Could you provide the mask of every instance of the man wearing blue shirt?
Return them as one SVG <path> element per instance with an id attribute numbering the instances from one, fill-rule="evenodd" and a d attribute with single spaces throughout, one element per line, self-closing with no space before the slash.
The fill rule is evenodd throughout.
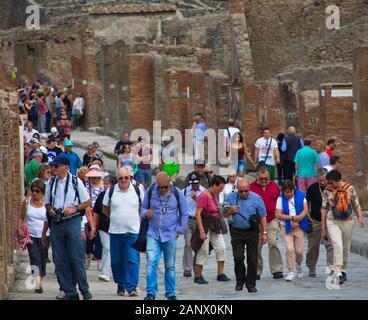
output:
<path id="1" fill-rule="evenodd" d="M 159 172 L 156 177 L 156 185 L 152 186 L 152 194 L 149 198 L 150 188 L 146 191 L 141 210 L 141 217 L 146 216 L 149 220 L 149 225 L 147 235 L 146 255 L 147 259 L 147 295 L 144 300 L 155 300 L 158 292 L 158 278 L 157 271 L 162 252 L 163 253 L 165 265 L 165 287 L 166 291 L 165 295 L 168 300 L 177 300 L 175 293 L 176 287 L 176 270 L 175 266 L 176 248 L 176 241 L 179 235 L 184 233 L 188 218 L 188 212 L 185 198 L 182 191 L 177 188 L 170 183 L 170 179 L 166 172 Z M 179 199 L 177 199 L 175 193 L 177 194 Z"/>
<path id="2" fill-rule="evenodd" d="M 253 192 L 249 191 L 249 182 L 245 179 L 240 179 L 237 185 L 238 191 L 228 195 L 224 204 L 225 209 L 224 216 L 228 218 L 232 246 L 234 259 L 234 268 L 236 276 L 236 285 L 235 290 L 239 291 L 243 290 L 244 284 L 250 293 L 257 293 L 256 283 L 258 259 L 259 229 L 259 220 L 262 228 L 262 244 L 266 244 L 267 236 L 266 228 L 267 224 L 266 219 L 266 209 L 261 197 Z M 245 255 L 245 245 L 247 249 L 247 271 L 244 263 Z"/>
<path id="3" fill-rule="evenodd" d="M 83 165 L 79 157 L 72 149 L 73 144 L 72 143 L 70 140 L 66 140 L 64 144 L 64 147 L 65 151 L 60 154 L 69 159 L 70 163 L 69 168 L 71 174 L 75 176 L 77 176 L 77 172 L 79 168 Z"/>

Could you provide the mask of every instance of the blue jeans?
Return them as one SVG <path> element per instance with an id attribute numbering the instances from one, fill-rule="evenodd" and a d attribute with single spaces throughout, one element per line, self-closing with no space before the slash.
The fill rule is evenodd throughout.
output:
<path id="1" fill-rule="evenodd" d="M 112 272 L 115 284 L 116 282 L 119 288 L 126 289 L 129 293 L 138 287 L 139 275 L 139 252 L 132 248 L 132 244 L 136 242 L 138 234 L 130 233 L 126 233 L 122 234 L 110 234 L 110 243 L 111 265 Z"/>
<path id="2" fill-rule="evenodd" d="M 150 169 L 139 169 L 138 167 L 138 175 L 137 180 L 144 185 L 145 189 L 146 189 L 151 185 L 152 177 L 152 170 Z"/>
<path id="3" fill-rule="evenodd" d="M 75 218 L 61 224 L 52 223 L 52 226 L 50 235 L 52 251 L 58 280 L 60 286 L 66 294 L 68 296 L 77 294 L 76 285 L 77 283 L 82 294 L 88 293 L 89 289 L 84 264 L 84 251 L 81 233 L 81 218 Z"/>
<path id="4" fill-rule="evenodd" d="M 233 162 L 231 162 L 231 168 L 235 170 L 237 173 L 241 172 L 246 173 L 246 161 L 244 160 L 239 160 L 237 163 Z"/>
<path id="5" fill-rule="evenodd" d="M 175 295 L 176 283 L 176 271 L 175 267 L 176 253 L 176 238 L 165 242 L 162 242 L 151 237 L 147 235 L 147 245 L 146 249 L 147 265 L 147 295 L 152 295 L 156 298 L 158 291 L 158 277 L 157 273 L 158 265 L 162 252 L 164 257 L 165 271 L 165 289 L 166 291 L 165 296 L 170 297 Z"/>

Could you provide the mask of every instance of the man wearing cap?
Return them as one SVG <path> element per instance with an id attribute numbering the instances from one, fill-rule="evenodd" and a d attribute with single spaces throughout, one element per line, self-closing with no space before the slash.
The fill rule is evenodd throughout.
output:
<path id="1" fill-rule="evenodd" d="M 205 173 L 205 162 L 202 160 L 195 160 L 194 165 L 194 171 L 188 174 L 185 180 L 185 186 L 188 186 L 190 177 L 194 174 L 198 174 L 200 178 L 200 185 L 206 189 L 208 189 L 210 185 L 210 182 L 208 178 Z"/>
<path id="2" fill-rule="evenodd" d="M 27 189 L 30 184 L 30 182 L 38 177 L 38 172 L 42 162 L 43 155 L 41 151 L 37 149 L 32 154 L 32 159 L 25 167 L 26 183 L 26 187 Z"/>
<path id="3" fill-rule="evenodd" d="M 61 155 L 69 159 L 70 163 L 69 168 L 71 174 L 75 176 L 76 174 L 77 176 L 77 170 L 83 165 L 78 155 L 73 151 L 72 150 L 73 142 L 72 144 L 71 140 L 66 140 L 64 144 L 64 150 L 66 150 L 59 155 Z"/>
<path id="4" fill-rule="evenodd" d="M 59 155 L 63 152 L 61 148 L 57 146 L 56 139 L 52 137 L 50 137 L 47 142 L 47 146 L 49 162 L 53 161 L 55 158 L 55 157 Z"/>
<path id="5" fill-rule="evenodd" d="M 199 184 L 200 180 L 200 175 L 197 173 L 193 173 L 189 179 L 189 186 L 184 189 L 184 194 L 186 201 L 188 209 L 188 222 L 186 226 L 184 235 L 185 243 L 183 258 L 183 267 L 184 271 L 183 276 L 186 277 L 192 277 L 191 271 L 193 266 L 193 250 L 191 246 L 191 241 L 192 235 L 196 227 L 195 215 L 197 207 L 196 200 L 201 193 L 206 189 Z"/>
<path id="6" fill-rule="evenodd" d="M 39 140 L 35 138 L 31 138 L 30 140 L 31 150 L 29 156 L 30 159 L 32 159 L 33 155 L 33 153 L 37 151 L 37 149 L 38 151 L 41 145 L 39 142 Z"/>
<path id="7" fill-rule="evenodd" d="M 84 248 L 82 240 L 81 231 L 82 211 L 86 209 L 91 203 L 87 190 L 80 179 L 72 175 L 69 171 L 70 160 L 63 155 L 58 155 L 51 164 L 55 177 L 46 184 L 45 203 L 47 211 L 51 219 L 50 237 L 56 271 L 59 284 L 65 293 L 65 296 L 61 300 L 80 300 L 76 288 L 77 282 L 84 300 L 88 300 L 92 299 L 84 266 Z"/>

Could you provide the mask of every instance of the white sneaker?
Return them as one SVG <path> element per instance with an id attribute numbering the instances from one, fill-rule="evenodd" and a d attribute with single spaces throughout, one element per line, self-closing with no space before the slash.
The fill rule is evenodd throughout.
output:
<path id="1" fill-rule="evenodd" d="M 105 275 L 99 275 L 98 278 L 100 281 L 109 282 L 110 281 L 110 277 Z"/>
<path id="2" fill-rule="evenodd" d="M 64 298 L 65 296 L 65 292 L 61 291 L 58 292 L 60 293 L 56 296 L 56 300 L 57 298 L 59 300 Z"/>
<path id="3" fill-rule="evenodd" d="M 301 265 L 299 266 L 298 264 L 297 269 L 297 277 L 298 279 L 302 279 L 304 275 L 302 270 L 302 266 Z"/>
<path id="4" fill-rule="evenodd" d="M 294 278 L 294 272 L 289 272 L 286 278 L 287 283 L 288 282 L 291 282 Z"/>
<path id="5" fill-rule="evenodd" d="M 102 269 L 102 263 L 101 262 L 97 262 L 97 271 L 101 271 Z"/>
<path id="6" fill-rule="evenodd" d="M 141 294 L 141 290 L 138 288 L 135 289 L 127 295 L 129 295 L 129 297 L 137 297 Z"/>

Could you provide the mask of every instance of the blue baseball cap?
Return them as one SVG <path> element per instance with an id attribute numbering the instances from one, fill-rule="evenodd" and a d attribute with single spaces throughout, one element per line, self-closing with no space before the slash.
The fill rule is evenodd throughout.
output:
<path id="1" fill-rule="evenodd" d="M 66 140 L 64 144 L 65 147 L 68 147 L 73 146 L 73 142 L 72 144 L 71 140 Z"/>
<path id="2" fill-rule="evenodd" d="M 58 155 L 60 156 L 56 156 L 54 160 L 50 163 L 51 166 L 56 165 L 68 165 L 69 167 L 70 163 L 70 160 L 66 157 L 63 155 Z"/>

